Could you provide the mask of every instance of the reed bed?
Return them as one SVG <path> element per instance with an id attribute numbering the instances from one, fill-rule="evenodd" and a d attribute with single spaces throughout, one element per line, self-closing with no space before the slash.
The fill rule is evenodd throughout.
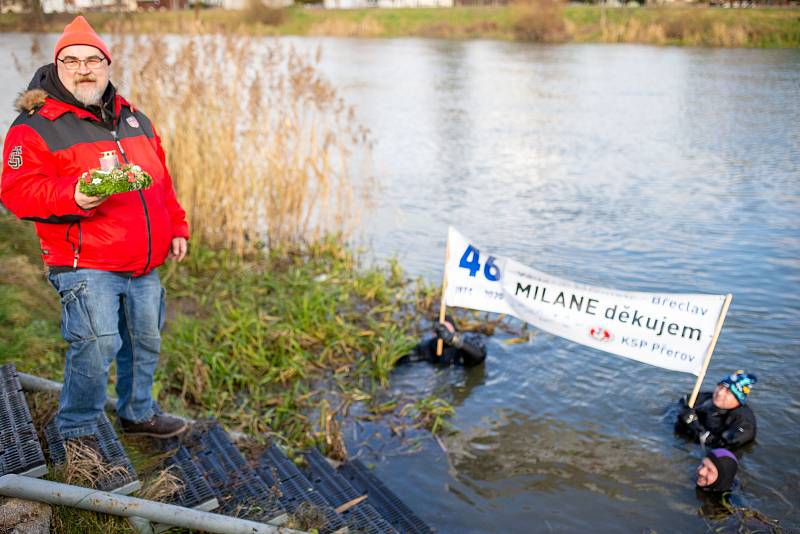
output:
<path id="1" fill-rule="evenodd" d="M 512 4 L 513 28 L 515 39 L 521 41 L 548 43 L 561 43 L 569 41 L 572 33 L 564 16 L 564 3 L 560 0 L 518 0 Z"/>
<path id="2" fill-rule="evenodd" d="M 171 40 L 164 36 L 123 34 L 114 41 L 115 60 L 113 78 L 130 100 L 147 112 L 159 129 L 178 196 L 186 210 L 195 240 L 211 247 L 230 250 L 239 255 L 299 243 L 316 241 L 328 234 L 348 235 L 355 228 L 376 184 L 369 171 L 369 132 L 356 122 L 354 112 L 316 67 L 320 57 L 307 57 L 275 42 L 258 41 L 239 35 L 191 35 Z"/>
<path id="3" fill-rule="evenodd" d="M 606 42 L 631 42 L 660 45 L 676 43 L 693 46 L 728 47 L 761 46 L 766 36 L 746 18 L 736 13 L 731 16 L 713 16 L 711 11 L 697 10 L 662 10 L 660 17 L 637 17 L 624 10 L 609 18 L 607 22 L 601 25 L 601 41 Z M 776 33 L 774 37 L 784 40 L 790 38 Z"/>
<path id="4" fill-rule="evenodd" d="M 385 32 L 384 26 L 372 17 L 367 16 L 360 20 L 338 19 L 325 19 L 310 26 L 308 31 L 308 35 L 315 36 L 360 37 L 381 37 Z"/>
<path id="5" fill-rule="evenodd" d="M 700 4 L 684 4 L 611 8 L 598 5 L 568 3 L 563 6 L 563 18 L 539 15 L 529 9 L 520 9 L 519 2 L 501 6 L 460 6 L 448 9 L 428 8 L 364 9 L 309 9 L 298 6 L 285 9 L 272 9 L 263 5 L 239 11 L 216 9 L 196 11 L 171 11 L 128 14 L 87 13 L 95 28 L 110 33 L 121 27 L 136 33 L 171 33 L 175 34 L 214 33 L 237 33 L 245 35 L 314 35 L 368 37 L 416 36 L 461 39 L 541 40 L 531 39 L 529 30 L 534 29 L 538 35 L 557 34 L 559 43 L 565 26 L 570 42 L 628 42 L 668 45 L 783 48 L 800 46 L 800 27 L 797 7 L 759 7 L 728 9 Z M 0 30 L 11 31 L 29 30 L 60 32 L 70 17 L 47 15 L 38 22 L 22 15 L 4 14 L 0 16 Z"/>

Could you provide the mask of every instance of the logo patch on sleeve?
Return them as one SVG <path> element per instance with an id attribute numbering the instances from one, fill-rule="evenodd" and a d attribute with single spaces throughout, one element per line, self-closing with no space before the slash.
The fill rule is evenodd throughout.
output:
<path id="1" fill-rule="evenodd" d="M 140 124 L 137 119 L 133 116 L 129 116 L 128 118 L 127 116 L 126 122 L 133 128 L 137 128 L 141 125 Z"/>
<path id="2" fill-rule="evenodd" d="M 16 145 L 18 146 L 13 147 L 8 157 L 8 166 L 15 170 L 20 168 L 23 164 L 22 149 L 21 145 Z"/>

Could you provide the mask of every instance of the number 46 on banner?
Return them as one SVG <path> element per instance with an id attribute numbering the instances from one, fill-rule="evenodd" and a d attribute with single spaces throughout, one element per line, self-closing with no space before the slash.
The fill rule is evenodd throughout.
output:
<path id="1" fill-rule="evenodd" d="M 459 267 L 468 270 L 470 277 L 475 277 L 481 268 L 480 259 L 480 251 L 471 244 L 467 244 L 461 257 L 459 263 Z M 497 282 L 500 278 L 500 271 L 498 267 L 495 263 L 495 256 L 489 256 L 483 267 L 483 274 L 486 279 L 492 282 Z"/>

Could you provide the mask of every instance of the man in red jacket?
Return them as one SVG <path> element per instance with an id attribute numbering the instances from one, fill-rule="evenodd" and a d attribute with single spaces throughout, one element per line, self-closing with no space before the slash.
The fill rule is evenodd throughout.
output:
<path id="1" fill-rule="evenodd" d="M 153 375 L 160 351 L 160 334 L 164 320 L 164 290 L 155 269 L 169 256 L 181 262 L 186 253 L 189 234 L 185 213 L 176 198 L 159 138 L 150 120 L 121 97 L 109 81 L 110 51 L 84 18 L 79 16 L 65 28 L 54 49 L 54 63 L 41 67 L 18 102 L 20 114 L 11 127 L 5 140 L 0 199 L 15 216 L 34 221 L 49 279 L 61 297 L 62 333 L 68 345 L 62 391 L 56 421 L 64 439 L 92 439 L 105 403 L 109 365 L 117 358 L 117 411 L 123 432 L 164 438 L 178 435 L 187 427 L 183 420 L 161 414 L 152 396 Z M 115 151 L 120 162 L 138 165 L 154 178 L 149 189 L 102 197 L 90 197 L 79 192 L 78 179 L 86 171 L 100 167 L 99 158 L 106 151 Z"/>

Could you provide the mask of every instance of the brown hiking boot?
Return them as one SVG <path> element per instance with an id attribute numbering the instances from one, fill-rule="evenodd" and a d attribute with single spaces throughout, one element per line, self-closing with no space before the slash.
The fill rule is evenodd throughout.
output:
<path id="1" fill-rule="evenodd" d="M 156 414 L 147 421 L 139 422 L 135 422 L 120 418 L 120 426 L 123 433 L 127 435 L 136 436 L 147 436 L 160 439 L 164 439 L 177 436 L 185 431 L 188 426 L 186 421 L 180 418 L 162 414 Z"/>

